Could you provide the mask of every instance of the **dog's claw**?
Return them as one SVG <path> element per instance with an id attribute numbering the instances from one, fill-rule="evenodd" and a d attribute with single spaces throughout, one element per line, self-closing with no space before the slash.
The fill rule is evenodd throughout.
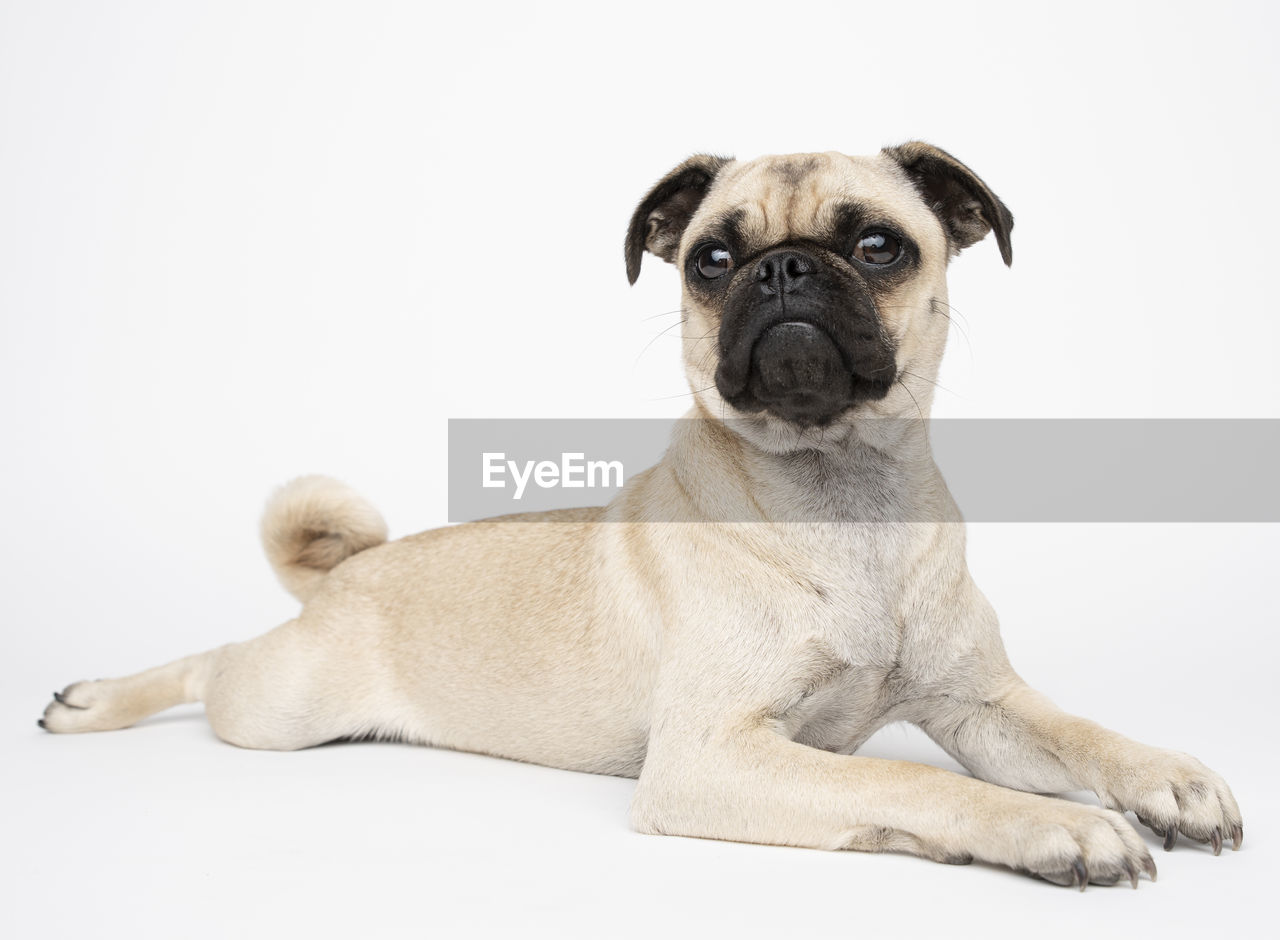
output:
<path id="1" fill-rule="evenodd" d="M 40 718 L 41 719 L 37 719 L 37 725 L 41 728 L 47 730 L 44 719 Z"/>
<path id="2" fill-rule="evenodd" d="M 1157 879 L 1157 868 L 1153 859 L 1148 856 L 1143 859 L 1143 868 L 1152 882 L 1154 883 Z"/>
<path id="3" fill-rule="evenodd" d="M 1139 878 L 1138 871 L 1130 861 L 1126 860 L 1124 864 L 1125 870 L 1131 884 L 1132 888 L 1136 890 L 1138 887 Z"/>
<path id="4" fill-rule="evenodd" d="M 1078 858 L 1072 862 L 1073 878 L 1073 885 L 1078 886 L 1080 891 L 1084 891 L 1089 881 L 1089 874 L 1086 865 L 1082 859 Z"/>
<path id="5" fill-rule="evenodd" d="M 1233 851 L 1240 849 L 1243 838 L 1243 828 L 1241 824 L 1238 824 L 1233 827 L 1232 836 L 1232 845 Z"/>
<path id="6" fill-rule="evenodd" d="M 1220 855 L 1222 847 L 1222 834 L 1220 828 L 1215 827 L 1211 833 L 1209 839 L 1214 855 L 1216 856 Z"/>
<path id="7" fill-rule="evenodd" d="M 76 705 L 68 701 L 62 693 L 56 691 L 52 694 L 55 701 L 67 707 L 80 710 L 85 710 L 86 706 Z"/>
<path id="8" fill-rule="evenodd" d="M 1176 822 L 1170 824 L 1164 835 L 1163 849 L 1167 852 L 1172 851 L 1176 842 L 1178 831 Z"/>

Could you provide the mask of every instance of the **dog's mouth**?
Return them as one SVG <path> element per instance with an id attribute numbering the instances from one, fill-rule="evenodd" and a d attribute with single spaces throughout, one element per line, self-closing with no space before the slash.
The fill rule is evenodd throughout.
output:
<path id="1" fill-rule="evenodd" d="M 822 427 L 861 402 L 885 398 L 891 387 L 895 371 L 891 357 L 845 352 L 825 329 L 808 321 L 790 320 L 766 326 L 755 339 L 744 362 L 733 363 L 732 357 L 723 357 L 717 370 L 716 385 L 723 398 L 735 409 L 746 412 L 765 412 L 802 427 Z"/>

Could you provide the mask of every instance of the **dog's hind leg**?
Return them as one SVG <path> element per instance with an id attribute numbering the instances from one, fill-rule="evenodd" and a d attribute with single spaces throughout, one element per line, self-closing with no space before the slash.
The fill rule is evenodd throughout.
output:
<path id="1" fill-rule="evenodd" d="M 220 651 L 215 650 L 189 657 L 124 678 L 75 682 L 55 695 L 38 724 L 49 731 L 59 733 L 114 730 L 127 727 L 152 714 L 180 704 L 198 701 L 212 662 Z"/>
<path id="2" fill-rule="evenodd" d="M 54 733 L 123 729 L 150 715 L 178 704 L 203 701 L 215 732 L 226 741 L 245 747 L 287 750 L 310 746 L 343 737 L 370 736 L 401 737 L 395 713 L 371 657 L 363 653 L 358 629 L 327 628 L 323 615 L 304 614 L 249 642 L 232 644 L 124 678 L 79 682 L 55 694 L 39 724 Z M 326 583 L 332 568 L 386 541 L 386 523 L 369 504 L 344 485 L 324 476 L 298 477 L 275 493 L 263 513 L 262 537 L 269 560 L 287 589 L 306 604 Z"/>
<path id="3" fill-rule="evenodd" d="M 379 726 L 360 717 L 366 711 L 357 656 L 339 655 L 296 619 L 248 642 L 232 644 L 123 678 L 78 682 L 57 694 L 39 722 L 46 730 L 59 733 L 123 729 L 154 713 L 182 703 L 204 701 L 209 722 L 219 737 L 238 746 L 291 751 L 340 738 L 381 734 Z"/>

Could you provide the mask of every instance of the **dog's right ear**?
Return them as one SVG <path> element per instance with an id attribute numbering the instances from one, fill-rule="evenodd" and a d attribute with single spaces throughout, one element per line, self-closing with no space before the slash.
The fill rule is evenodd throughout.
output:
<path id="1" fill-rule="evenodd" d="M 733 159 L 699 153 L 680 164 L 655 185 L 640 203 L 631 219 L 625 242 L 626 271 L 629 282 L 634 285 L 639 276 L 643 252 L 647 250 L 670 263 L 675 261 L 681 237 L 718 173 Z"/>

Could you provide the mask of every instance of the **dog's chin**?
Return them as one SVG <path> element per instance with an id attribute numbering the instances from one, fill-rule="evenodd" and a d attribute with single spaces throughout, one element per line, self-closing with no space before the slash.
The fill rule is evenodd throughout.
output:
<path id="1" fill-rule="evenodd" d="M 855 376 L 848 373 L 835 376 L 825 385 L 790 390 L 781 394 L 758 375 L 752 375 L 745 389 L 736 392 L 717 385 L 721 398 L 738 413 L 772 419 L 800 430 L 827 428 L 857 415 L 860 409 L 869 403 L 882 400 L 890 391 L 892 382 Z"/>
<path id="2" fill-rule="evenodd" d="M 861 405 L 883 399 L 889 392 L 892 383 L 846 375 L 840 377 L 838 384 L 793 391 L 780 395 L 768 388 L 766 384 L 753 376 L 747 389 L 735 396 L 724 396 L 726 401 L 741 413 L 761 413 L 801 429 L 824 428 L 855 415 Z"/>

